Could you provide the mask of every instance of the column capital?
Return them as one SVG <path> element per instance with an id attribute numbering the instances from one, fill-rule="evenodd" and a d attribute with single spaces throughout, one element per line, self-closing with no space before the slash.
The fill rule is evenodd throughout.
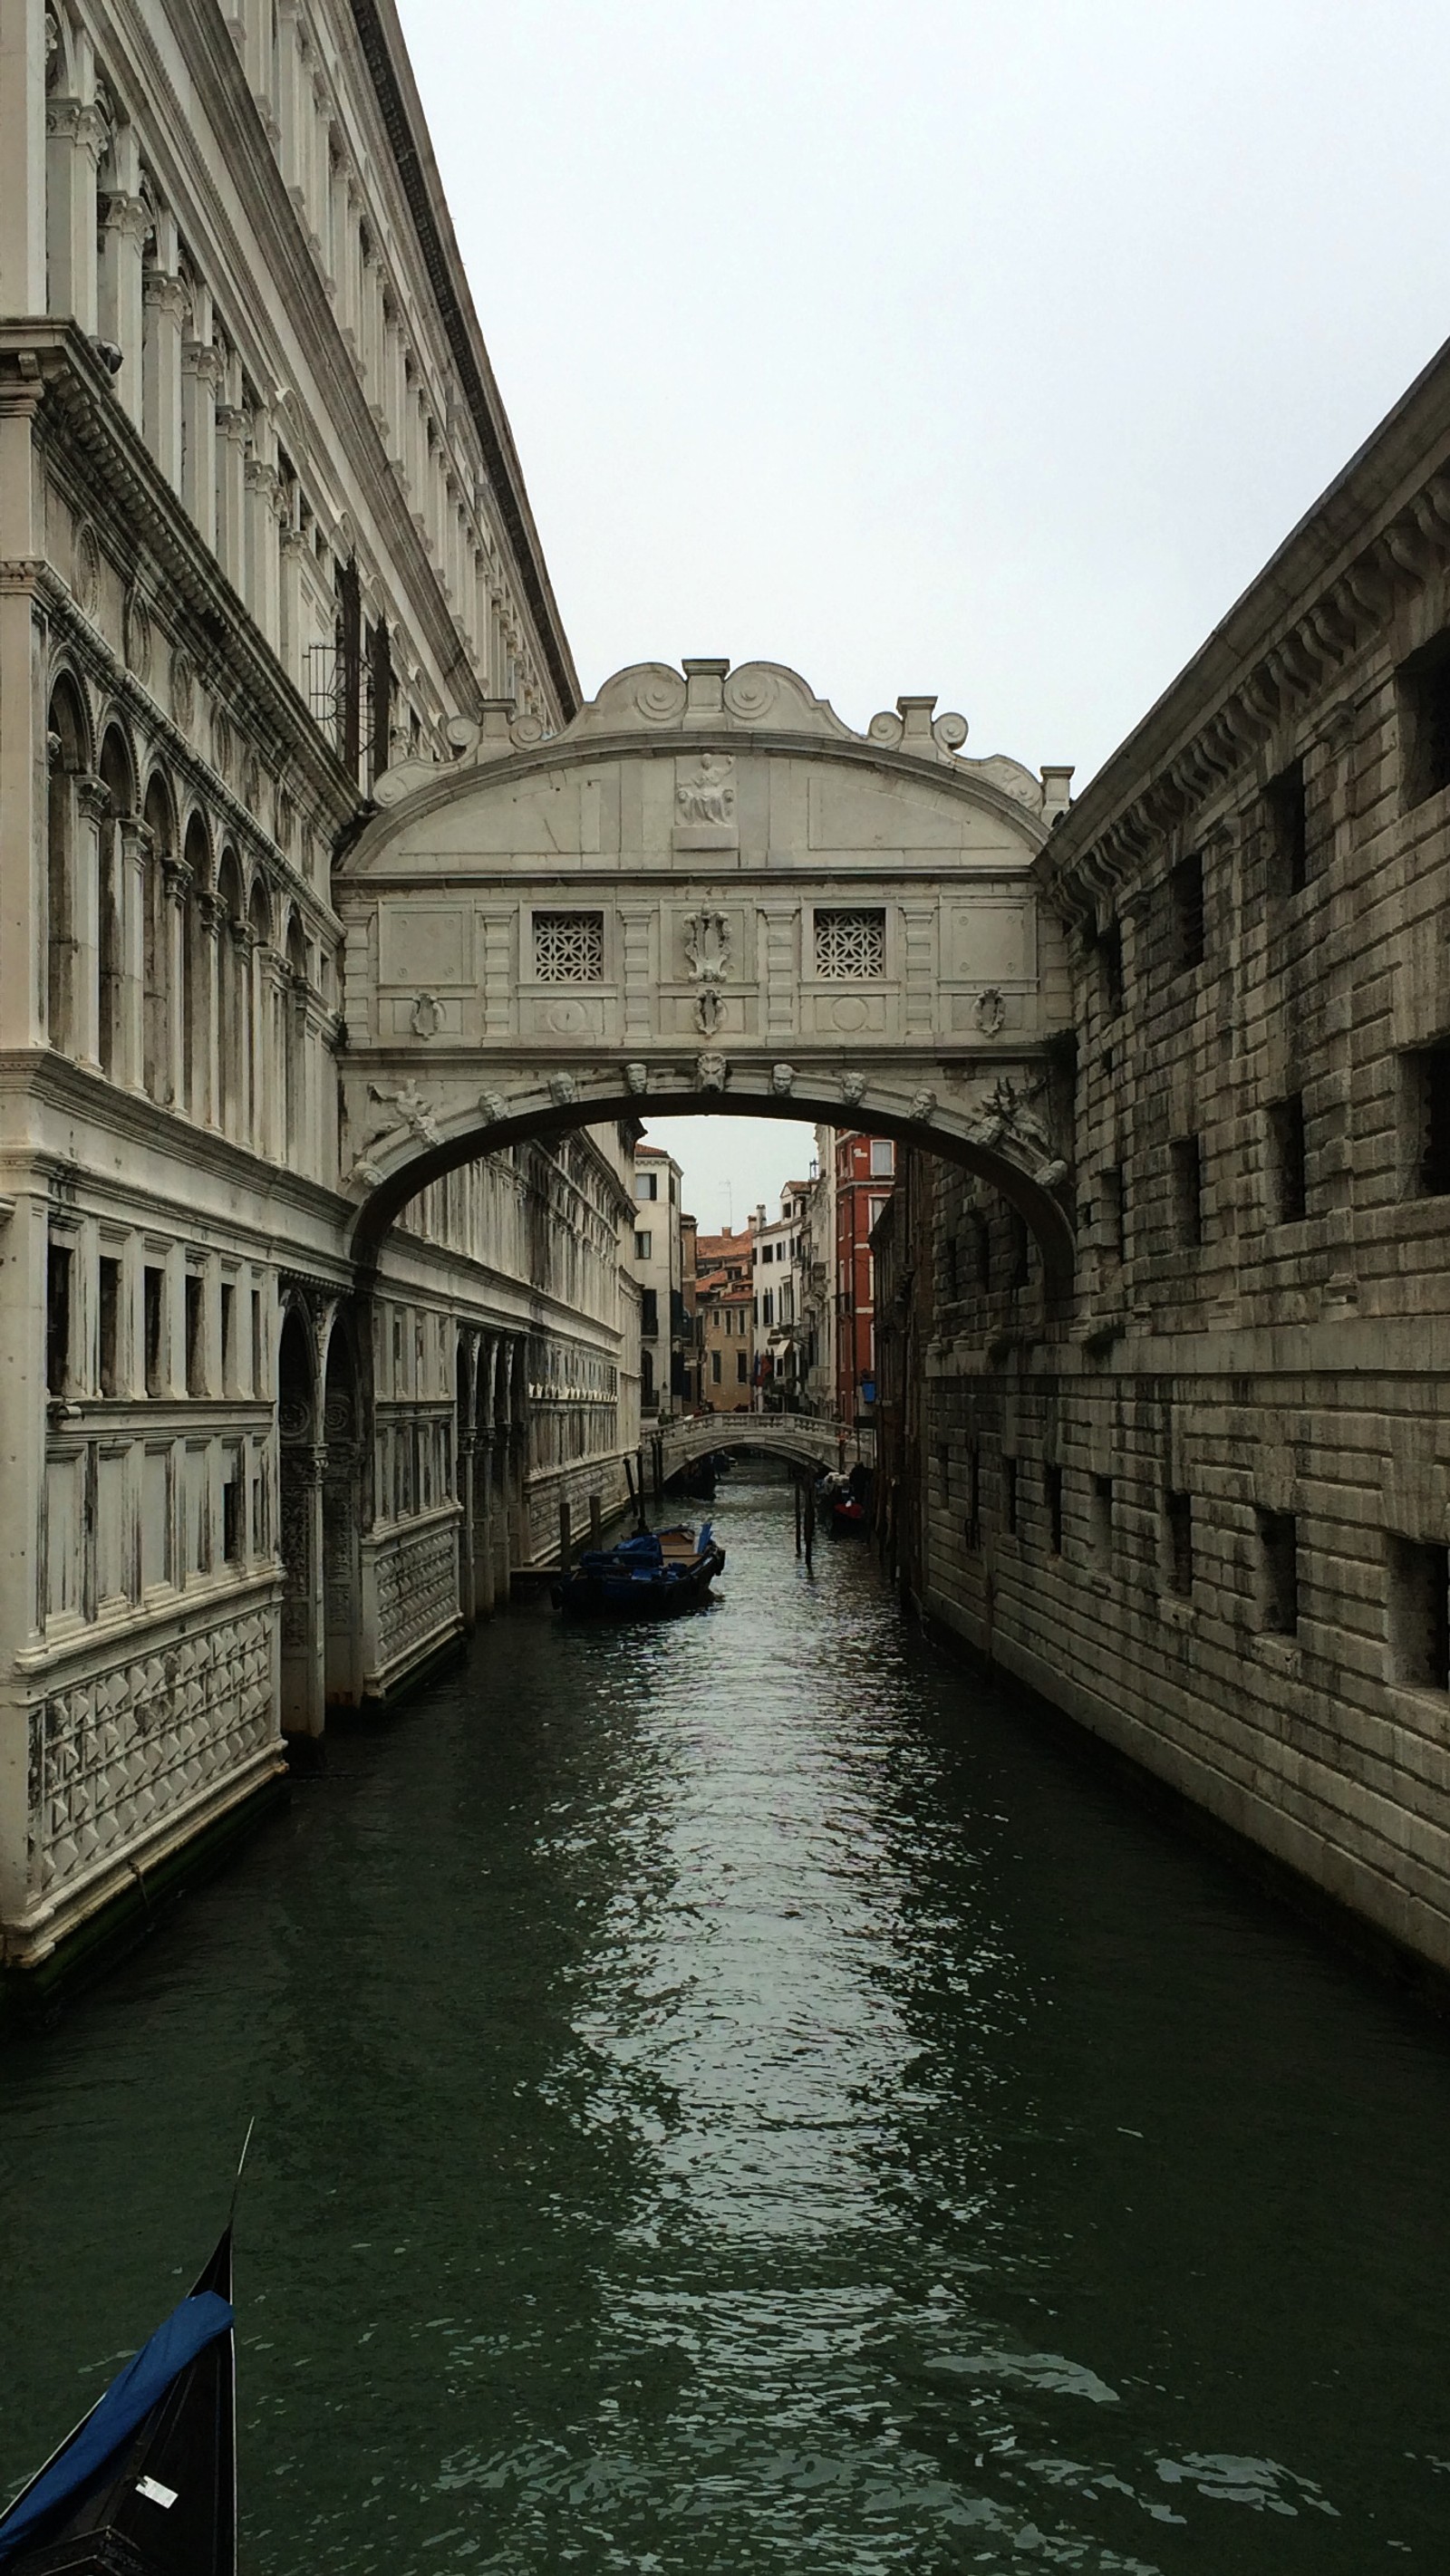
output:
<path id="1" fill-rule="evenodd" d="M 48 138 L 68 141 L 87 150 L 98 168 L 104 153 L 108 130 L 105 119 L 95 103 L 72 97 L 49 97 L 46 102 L 46 129 Z"/>
<path id="2" fill-rule="evenodd" d="M 98 223 L 100 229 L 116 233 L 140 243 L 152 224 L 151 210 L 144 198 L 122 191 L 102 195 L 98 203 Z"/>
<path id="3" fill-rule="evenodd" d="M 181 860 L 169 854 L 162 857 L 162 874 L 165 893 L 179 908 L 184 907 L 191 893 L 194 882 L 193 870 Z"/>
<path id="4" fill-rule="evenodd" d="M 151 269 L 143 272 L 143 301 L 150 308 L 179 318 L 186 309 L 188 299 L 185 284 L 179 276 L 161 270 Z"/>
<path id="5" fill-rule="evenodd" d="M 102 778 L 90 773 L 77 773 L 75 780 L 75 792 L 80 812 L 85 819 L 99 822 L 107 818 L 112 810 L 111 792 Z"/>
<path id="6" fill-rule="evenodd" d="M 143 863 L 154 855 L 156 834 L 140 815 L 126 815 L 119 818 L 119 827 L 124 851 L 127 857 Z"/>
<path id="7" fill-rule="evenodd" d="M 195 376 L 199 382 L 209 383 L 214 386 L 220 381 L 223 370 L 220 353 L 210 342 L 195 339 L 183 341 L 182 362 L 183 372 Z"/>

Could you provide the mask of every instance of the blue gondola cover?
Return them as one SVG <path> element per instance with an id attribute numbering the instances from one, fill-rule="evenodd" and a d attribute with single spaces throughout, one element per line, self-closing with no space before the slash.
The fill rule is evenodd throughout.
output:
<path id="1" fill-rule="evenodd" d="M 0 2569 L 11 2559 L 29 2534 L 64 2502 L 87 2487 L 137 2429 L 179 2375 L 206 2346 L 231 2327 L 234 2311 L 215 2291 L 203 2291 L 184 2298 L 116 2378 L 51 2465 L 0 2522 Z"/>

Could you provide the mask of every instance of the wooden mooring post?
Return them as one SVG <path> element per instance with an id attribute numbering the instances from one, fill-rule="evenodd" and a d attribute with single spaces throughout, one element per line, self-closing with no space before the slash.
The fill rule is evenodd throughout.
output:
<path id="1" fill-rule="evenodd" d="M 805 1486 L 804 1503 L 803 1547 L 805 1569 L 808 1575 L 813 1575 L 813 1551 L 815 1531 L 815 1482 L 808 1478 Z"/>
<path id="2" fill-rule="evenodd" d="M 600 1494 L 596 1492 L 589 1495 L 589 1513 L 590 1547 L 592 1551 L 599 1551 L 602 1546 L 602 1502 Z"/>
<path id="3" fill-rule="evenodd" d="M 572 1541 L 570 1504 L 567 1500 L 561 1500 L 559 1507 L 559 1560 L 561 1576 L 567 1577 L 572 1567 Z"/>
<path id="4" fill-rule="evenodd" d="M 798 1467 L 793 1469 L 795 1540 L 795 1553 L 798 1559 L 802 1553 L 803 1535 L 802 1471 Z"/>

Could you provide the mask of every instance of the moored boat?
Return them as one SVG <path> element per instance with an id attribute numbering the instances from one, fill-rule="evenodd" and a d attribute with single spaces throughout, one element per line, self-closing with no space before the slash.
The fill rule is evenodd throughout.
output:
<path id="1" fill-rule="evenodd" d="M 725 1555 L 707 1521 L 697 1533 L 683 1524 L 657 1533 L 643 1530 L 609 1550 L 587 1551 L 555 1588 L 555 1603 L 568 1617 L 646 1619 L 669 1617 L 706 1605 L 714 1576 L 724 1567 Z"/>
<path id="2" fill-rule="evenodd" d="M 235 2576 L 237 2557 L 235 2366 L 232 2297 L 232 2234 L 230 2222 L 191 2293 L 172 2312 L 0 2518 L 0 2576 Z"/>

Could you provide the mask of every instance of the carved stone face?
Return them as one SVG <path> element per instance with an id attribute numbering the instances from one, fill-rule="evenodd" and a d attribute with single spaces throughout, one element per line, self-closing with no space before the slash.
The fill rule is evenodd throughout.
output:
<path id="1" fill-rule="evenodd" d="M 626 1087 L 633 1096 L 642 1096 L 647 1092 L 649 1085 L 649 1067 L 641 1062 L 629 1062 L 624 1068 Z"/>
<path id="2" fill-rule="evenodd" d="M 781 1062 L 772 1066 L 770 1080 L 772 1093 L 779 1097 L 788 1097 L 792 1093 L 796 1070 L 790 1064 Z"/>
<path id="3" fill-rule="evenodd" d="M 697 1078 L 700 1089 L 708 1091 L 719 1091 L 724 1089 L 728 1076 L 727 1061 L 723 1055 L 715 1052 L 701 1053 L 697 1061 Z"/>

